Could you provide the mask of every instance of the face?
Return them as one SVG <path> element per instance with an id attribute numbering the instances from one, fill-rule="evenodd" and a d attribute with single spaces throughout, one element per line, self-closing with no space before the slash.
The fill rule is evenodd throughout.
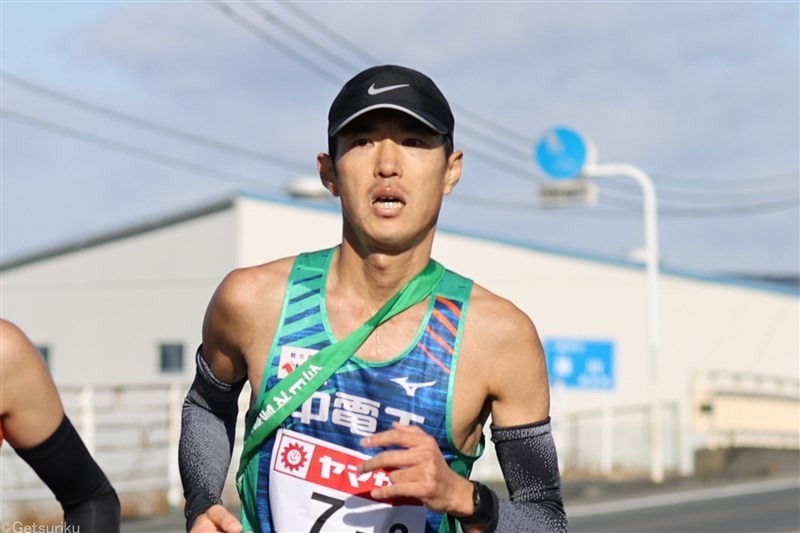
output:
<path id="1" fill-rule="evenodd" d="M 336 196 L 340 197 L 344 219 L 344 236 L 360 249 L 390 252 L 403 250 L 418 244 L 431 242 L 443 196 L 451 192 L 460 178 L 462 153 L 457 151 L 447 157 L 442 136 L 407 114 L 391 110 L 376 110 L 357 118 L 336 136 L 337 157 L 334 162 L 326 153 L 318 156 L 318 166 L 323 183 Z"/>

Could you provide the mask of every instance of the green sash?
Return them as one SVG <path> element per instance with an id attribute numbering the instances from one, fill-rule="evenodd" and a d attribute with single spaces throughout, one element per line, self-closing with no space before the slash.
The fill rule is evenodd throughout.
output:
<path id="1" fill-rule="evenodd" d="M 307 399 L 316 391 L 348 360 L 378 326 L 403 311 L 427 298 L 444 275 L 445 269 L 437 262 L 431 259 L 425 268 L 405 285 L 402 289 L 386 302 L 380 310 L 366 322 L 341 341 L 326 346 L 281 380 L 263 396 L 258 405 L 254 406 L 254 411 L 258 413 L 253 419 L 252 426 L 246 436 L 236 481 L 238 490 L 243 502 L 247 497 L 243 492 L 244 487 L 243 478 L 249 464 L 262 444 L 280 425 L 289 416 Z"/>

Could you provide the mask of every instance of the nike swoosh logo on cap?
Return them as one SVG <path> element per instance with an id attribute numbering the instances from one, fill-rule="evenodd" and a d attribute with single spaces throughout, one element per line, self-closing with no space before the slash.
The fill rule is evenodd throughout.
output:
<path id="1" fill-rule="evenodd" d="M 368 95 L 376 95 L 397 89 L 410 86 L 406 84 L 395 85 L 378 88 L 376 88 L 374 82 L 368 89 Z"/>

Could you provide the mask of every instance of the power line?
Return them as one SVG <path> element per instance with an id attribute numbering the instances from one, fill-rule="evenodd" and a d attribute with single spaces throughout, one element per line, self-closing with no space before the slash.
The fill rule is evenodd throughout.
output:
<path id="1" fill-rule="evenodd" d="M 378 64 L 383 61 L 370 54 L 357 45 L 332 30 L 303 10 L 297 6 L 297 3 L 290 1 L 282 1 L 278 4 L 291 11 L 298 17 L 315 29 L 315 31 L 324 35 L 352 53 L 358 56 L 368 64 Z"/>
<path id="2" fill-rule="evenodd" d="M 456 104 L 452 104 L 453 109 L 460 114 L 477 123 L 482 125 L 490 130 L 494 130 L 498 134 L 514 142 L 519 146 L 524 148 L 527 151 L 531 151 L 534 144 L 533 140 L 520 133 L 511 130 L 493 121 L 479 115 L 465 107 Z"/>
<path id="3" fill-rule="evenodd" d="M 111 150 L 192 173 L 200 174 L 239 185 L 255 186 L 260 189 L 285 192 L 281 187 L 270 184 L 241 175 L 223 171 L 156 152 L 105 138 L 80 130 L 37 118 L 5 108 L 0 108 L 0 116 L 44 131 L 76 139 Z M 504 204 L 490 200 L 483 200 L 484 207 L 496 207 L 504 209 L 520 209 L 529 210 L 531 206 L 524 204 Z M 453 197 L 458 201 L 462 201 L 462 197 Z M 468 197 L 464 197 L 465 201 L 470 201 Z M 476 196 L 472 201 L 479 201 Z"/>
<path id="4" fill-rule="evenodd" d="M 37 118 L 5 108 L 0 108 L 0 116 L 35 128 L 79 140 L 128 155 L 189 172 L 203 175 L 240 185 L 256 186 L 260 189 L 285 192 L 282 188 L 241 175 L 223 171 L 156 152 L 105 138 L 80 130 Z M 521 202 L 506 202 L 483 198 L 460 195 L 452 197 L 456 202 L 475 202 L 485 208 L 509 209 L 529 211 L 537 206 Z"/>
<path id="5" fill-rule="evenodd" d="M 305 172 L 309 166 L 298 162 L 201 136 L 187 131 L 181 130 L 146 119 L 127 114 L 48 88 L 9 74 L 0 70 L 0 79 L 54 100 L 104 116 L 125 122 L 166 135 L 242 156 L 295 171 Z"/>
<path id="6" fill-rule="evenodd" d="M 748 215 L 795 210 L 800 209 L 800 196 L 795 195 L 791 197 L 765 201 L 726 205 L 687 206 L 658 204 L 658 216 L 687 217 L 714 217 L 738 215 Z M 619 207 L 626 207 L 633 211 L 641 212 L 642 204 L 619 198 L 614 198 L 613 203 Z"/>
<path id="7" fill-rule="evenodd" d="M 246 183 L 261 189 L 280 189 L 277 186 L 236 174 L 223 171 L 142 148 L 104 138 L 79 130 L 43 120 L 5 108 L 0 108 L 0 116 L 43 130 L 73 138 L 112 150 L 193 173 L 200 174 L 220 180 L 240 184 Z"/>
<path id="8" fill-rule="evenodd" d="M 240 147 L 232 144 L 214 140 L 138 117 L 123 113 L 108 107 L 101 106 L 73 96 L 48 88 L 9 74 L 0 70 L 0 78 L 37 94 L 98 114 L 181 139 L 257 160 L 289 169 L 293 171 L 305 172 L 309 166 L 298 162 Z M 470 149 L 471 155 L 489 162 L 497 168 L 501 168 L 513 176 L 522 179 L 535 178 L 530 169 L 507 163 L 494 157 L 479 149 Z"/>
<path id="9" fill-rule="evenodd" d="M 297 171 L 303 171 L 308 167 L 300 163 L 279 158 L 207 138 L 113 110 L 33 83 L 0 71 L 3 80 L 50 98 L 106 116 L 175 137 L 201 144 L 268 163 L 282 166 Z M 669 216 L 707 216 L 756 213 L 785 210 L 791 208 L 793 200 L 787 199 L 783 193 L 780 200 L 735 205 L 695 207 L 660 205 L 659 213 Z M 637 194 L 636 190 L 619 183 L 603 181 L 604 202 L 613 206 L 626 209 L 637 210 L 635 204 L 627 203 L 620 197 L 608 197 L 605 193 Z M 528 169 L 507 163 L 479 150 L 473 149 L 470 153 L 490 162 L 497 168 L 502 168 L 511 175 L 523 179 L 539 179 Z M 190 163 L 174 160 L 172 165 L 187 170 Z M 225 174 L 217 170 L 205 168 L 199 173 L 216 175 Z M 733 191 L 707 191 L 711 193 L 742 193 L 741 188 Z M 788 174 L 767 177 L 766 181 L 785 178 Z M 67 131 L 66 127 L 49 123 L 51 128 L 59 128 L 62 132 Z M 701 202 L 706 200 L 692 196 L 687 201 Z M 149 151 L 163 161 L 167 156 Z M 79 133 L 86 141 L 91 134 Z M 765 192 L 751 188 L 747 193 Z M 516 208 L 512 203 L 507 203 L 506 208 Z M 25 120 L 24 115 L 18 114 L 18 120 Z M 6 115 L 10 116 L 15 112 L 6 110 Z M 112 141 L 103 140 L 106 145 Z M 45 125 L 39 120 L 40 127 Z M 615 185 L 622 188 L 614 189 Z M 74 134 L 78 130 L 71 130 Z"/>
<path id="10" fill-rule="evenodd" d="M 250 32 L 271 45 L 288 57 L 301 64 L 322 78 L 334 84 L 340 84 L 339 77 L 333 74 L 316 64 L 275 38 L 268 34 L 245 18 L 241 16 L 225 4 L 216 0 L 206 0 L 222 14 Z"/>
<path id="11" fill-rule="evenodd" d="M 493 149 L 521 161 L 529 162 L 532 158 L 533 141 L 523 135 L 484 117 L 467 108 L 451 103 L 454 110 L 468 119 L 478 124 L 480 128 L 461 125 L 459 129 L 469 137 L 476 138 Z M 323 33 L 335 42 L 372 64 L 377 64 L 381 61 L 328 27 L 322 22 L 310 15 L 293 2 L 282 1 L 278 4 L 289 10 L 313 28 L 316 33 Z M 504 170 L 513 176 L 523 178 L 530 176 L 539 179 L 531 170 L 505 161 L 483 151 L 471 147 L 469 151 L 479 159 L 483 159 Z M 324 50 L 324 55 L 331 60 L 332 53 L 299 30 L 292 29 L 291 34 L 318 51 Z M 261 8 L 260 12 L 272 22 L 281 24 L 285 27 L 276 15 Z M 669 184 L 658 182 L 659 192 L 671 192 Z M 765 192 L 761 186 L 745 192 Z M 336 63 L 350 65 L 338 56 L 332 56 L 341 60 Z M 672 191 L 679 192 L 681 188 L 673 188 Z M 256 5 L 251 2 L 247 5 Z M 699 183 L 696 179 L 693 184 Z M 709 180 L 702 183 L 711 183 Z M 687 190 L 692 193 L 696 190 Z"/>
<path id="12" fill-rule="evenodd" d="M 221 142 L 208 139 L 136 117 L 132 117 L 52 90 L 46 89 L 21 79 L 2 73 L 4 79 L 44 95 L 115 118 L 123 120 L 164 133 L 212 146 L 216 148 L 297 169 L 307 167 L 299 163 L 283 160 Z M 781 209 L 789 205 L 785 199 L 785 194 L 781 194 L 781 200 L 737 205 L 719 206 L 689 207 L 661 206 L 661 212 L 692 215 L 697 214 L 722 213 L 760 212 L 774 207 Z M 501 169 L 518 178 L 540 180 L 530 169 L 509 163 L 479 149 L 470 149 L 471 155 L 489 161 L 496 168 Z M 220 11 L 239 23 L 244 22 L 251 28 L 255 28 L 260 37 L 267 37 L 267 41 L 273 45 L 277 44 L 271 38 L 234 13 L 229 7 L 216 1 L 210 1 Z M 521 149 L 511 149 L 506 145 L 499 144 L 483 133 L 467 127 L 472 135 L 480 137 L 486 142 L 492 144 L 497 148 L 527 161 Z M 620 198 L 613 197 L 605 201 L 623 208 L 629 208 L 631 204 L 619 203 Z M 623 188 L 615 193 L 630 194 L 635 192 L 629 188 Z M 766 192 L 759 189 L 746 191 L 747 193 Z M 268 17 L 273 15 L 262 9 L 261 13 Z M 296 54 L 293 58 L 304 58 Z M 297 31 L 292 32 L 297 38 Z M 471 114 L 479 119 L 477 115 Z"/>
<path id="13" fill-rule="evenodd" d="M 517 147 L 513 147 L 486 134 L 484 130 L 477 129 L 460 123 L 457 129 L 462 132 L 466 132 L 468 136 L 476 138 L 480 140 L 485 144 L 491 145 L 495 149 L 515 158 L 529 162 L 533 160 L 533 150 L 524 150 Z"/>
<path id="14" fill-rule="evenodd" d="M 793 172 L 755 178 L 727 178 L 723 181 L 719 179 L 692 179 L 668 177 L 660 174 L 651 175 L 658 180 L 660 189 L 698 194 L 729 194 L 758 193 L 776 189 L 783 189 L 800 187 L 799 173 Z M 685 183 L 688 185 L 671 185 L 669 182 Z M 758 186 L 754 186 L 757 182 Z"/>
<path id="15" fill-rule="evenodd" d="M 315 32 L 324 34 L 334 41 L 365 60 L 365 62 L 373 65 L 383 63 L 380 59 L 367 52 L 361 47 L 348 40 L 328 27 L 322 22 L 314 18 L 298 6 L 296 2 L 283 1 L 278 4 L 290 10 L 313 28 Z M 467 108 L 451 103 L 453 110 L 478 124 L 495 131 L 498 134 L 518 143 L 527 148 L 533 142 L 523 135 L 482 116 Z"/>
<path id="16" fill-rule="evenodd" d="M 746 204 L 722 206 L 688 207 L 679 207 L 667 206 L 658 209 L 660 215 L 688 217 L 709 217 L 749 215 L 796 210 L 800 209 L 800 196 L 795 196 L 787 199 Z"/>
<path id="17" fill-rule="evenodd" d="M 333 81 L 339 84 L 344 82 L 343 76 L 339 78 L 315 64 L 305 56 L 293 50 L 289 54 L 287 47 L 264 32 L 249 21 L 235 14 L 229 7 L 214 0 L 208 0 L 224 14 L 261 38 L 271 45 L 277 47 L 292 58 L 299 61 L 314 73 L 321 76 L 328 81 Z M 480 138 L 483 142 L 488 142 L 501 150 L 526 160 L 525 153 L 520 151 L 520 147 L 510 145 L 505 141 L 491 138 L 477 129 L 466 126 L 461 126 L 466 135 Z M 302 32 L 293 28 L 289 32 L 302 42 L 318 51 L 324 50 L 323 55 L 329 59 L 333 54 Z M 247 5 L 271 22 L 278 24 L 285 29 L 291 28 L 282 23 L 278 17 L 257 4 L 248 1 Z M 461 110 L 468 116 L 484 125 L 498 129 L 503 127 L 492 123 L 487 119 L 479 117 L 473 112 Z M 305 22 L 313 24 L 316 32 L 325 26 L 306 15 Z M 480 157 L 496 163 L 497 159 L 480 150 L 474 150 Z M 335 62 L 347 65 L 348 69 L 355 70 L 355 66 L 350 64 L 338 56 L 334 56 L 338 58 Z M 305 13 L 293 4 L 290 9 L 297 13 Z M 338 38 L 336 42 L 348 42 L 349 48 L 356 47 L 342 38 Z M 336 36 L 335 32 L 326 28 L 325 33 L 330 36 Z M 502 166 L 507 169 L 515 167 L 507 163 Z M 519 166 L 511 173 L 516 174 L 519 170 Z M 381 62 L 370 58 L 374 64 Z M 284 7 L 291 4 L 283 3 Z M 517 137 L 520 135 L 511 133 Z"/>
<path id="18" fill-rule="evenodd" d="M 156 152 L 94 135 L 86 132 L 37 118 L 5 108 L 0 108 L 0 116 L 40 129 L 86 142 L 109 149 L 192 173 L 200 174 L 238 185 L 254 186 L 259 189 L 286 192 L 280 187 L 241 175 L 223 171 Z M 796 209 L 800 205 L 798 197 L 784 200 L 785 201 L 722 207 L 690 208 L 659 208 L 659 215 L 693 217 L 751 214 Z M 454 200 L 476 203 L 484 208 L 492 208 L 530 211 L 537 209 L 535 205 L 519 202 L 512 202 L 466 195 L 453 196 Z M 641 206 L 631 203 L 611 202 L 632 212 L 640 211 Z M 584 211 L 571 212 L 571 216 L 576 214 L 589 216 L 591 212 Z M 539 212 L 556 213 L 556 209 Z M 593 210 L 594 215 L 600 214 Z"/>
<path id="19" fill-rule="evenodd" d="M 260 3 L 249 1 L 244 4 L 260 15 L 269 22 L 276 25 L 302 42 L 332 62 L 345 69 L 350 70 L 356 70 L 358 67 L 342 58 L 319 44 L 303 33 L 284 23 L 281 18 L 269 11 Z"/>

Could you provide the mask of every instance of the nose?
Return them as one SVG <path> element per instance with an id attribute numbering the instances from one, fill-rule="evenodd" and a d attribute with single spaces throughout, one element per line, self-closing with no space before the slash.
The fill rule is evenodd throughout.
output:
<path id="1" fill-rule="evenodd" d="M 377 157 L 375 165 L 375 177 L 382 178 L 400 177 L 399 147 L 392 139 L 383 139 L 378 144 Z"/>

